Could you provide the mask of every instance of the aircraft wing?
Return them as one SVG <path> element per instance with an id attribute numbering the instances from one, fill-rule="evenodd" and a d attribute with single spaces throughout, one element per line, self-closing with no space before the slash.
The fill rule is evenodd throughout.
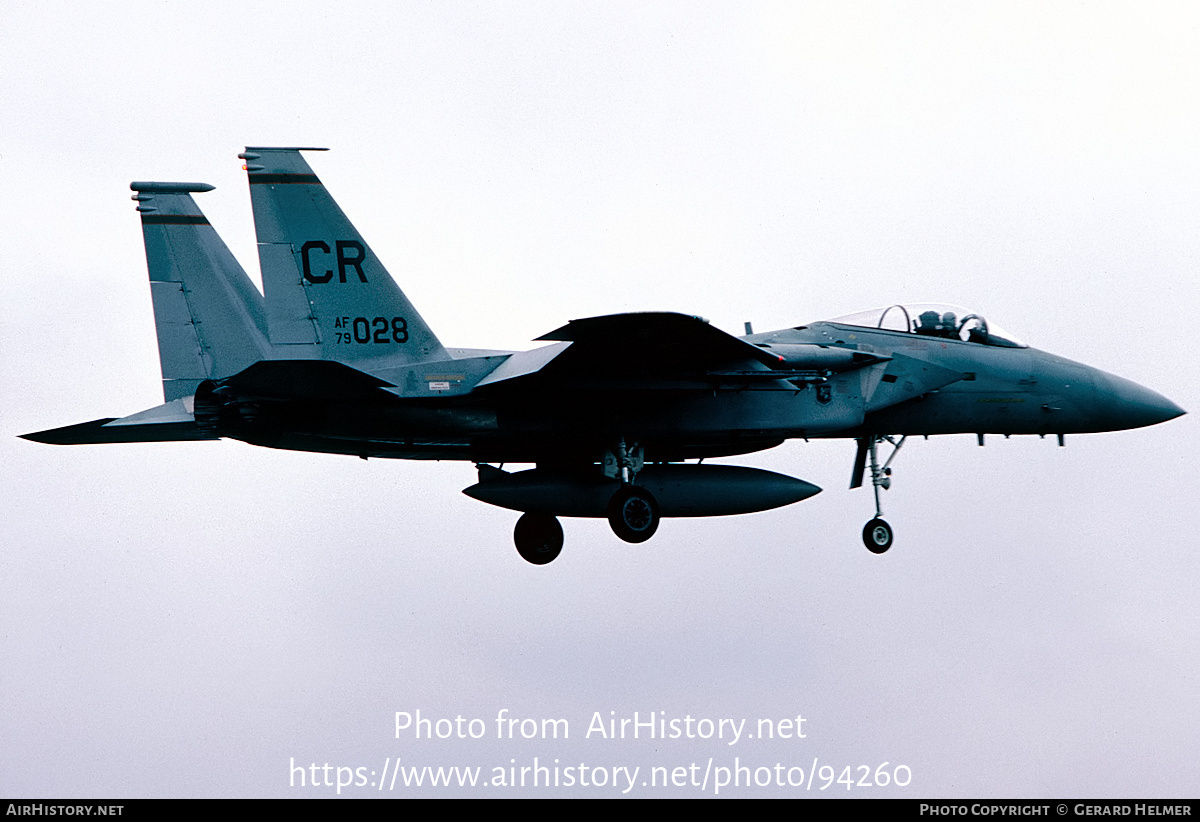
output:
<path id="1" fill-rule="evenodd" d="M 599 381 L 607 385 L 645 386 L 649 384 L 684 381 L 719 386 L 786 380 L 798 383 L 823 381 L 829 373 L 852 370 L 890 359 L 886 356 L 817 345 L 790 346 L 774 350 L 769 346 L 756 345 L 717 329 L 699 317 L 667 312 L 648 312 L 611 315 L 575 320 L 537 339 L 558 343 L 530 353 L 506 369 L 502 367 L 479 384 L 479 388 L 497 388 L 508 382 L 578 384 Z"/>
<path id="2" fill-rule="evenodd" d="M 714 327 L 699 317 L 667 312 L 648 312 L 611 315 L 575 320 L 537 339 L 544 341 L 567 341 L 573 343 L 569 350 L 554 360 L 560 366 L 589 367 L 604 370 L 638 368 L 645 365 L 657 371 L 705 368 L 747 360 L 771 367 L 780 365 L 780 358 Z"/>
<path id="3" fill-rule="evenodd" d="M 519 385 L 544 387 L 568 385 L 643 386 L 681 380 L 714 383 L 735 382 L 739 384 L 766 379 L 788 379 L 797 375 L 789 370 L 772 371 L 772 367 L 784 368 L 781 358 L 711 326 L 701 318 L 676 313 L 654 312 L 611 315 L 575 320 L 536 339 L 556 344 L 515 356 L 478 384 L 477 390 L 494 391 Z"/>

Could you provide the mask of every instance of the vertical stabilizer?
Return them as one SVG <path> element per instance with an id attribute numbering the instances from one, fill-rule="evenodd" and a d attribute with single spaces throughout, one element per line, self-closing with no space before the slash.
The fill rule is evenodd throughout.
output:
<path id="1" fill-rule="evenodd" d="M 265 292 L 270 340 L 284 358 L 296 359 L 312 357 L 351 363 L 371 359 L 405 363 L 449 358 L 447 352 L 300 154 L 301 148 L 249 147 L 240 156 L 246 161 Z"/>
<path id="2" fill-rule="evenodd" d="M 225 378 L 242 370 L 257 360 L 269 358 L 270 348 L 262 296 L 195 203 L 190 194 L 212 190 L 212 185 L 193 183 L 131 182 L 142 223 L 166 401 L 192 396 L 201 380 Z"/>

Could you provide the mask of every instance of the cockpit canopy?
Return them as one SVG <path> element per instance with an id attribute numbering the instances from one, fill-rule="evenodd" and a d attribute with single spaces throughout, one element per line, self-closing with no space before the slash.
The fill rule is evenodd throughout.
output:
<path id="1" fill-rule="evenodd" d="M 835 318 L 828 322 L 911 333 L 922 336 L 937 337 L 1000 347 L 1023 348 L 1027 346 L 995 324 L 986 320 L 983 315 L 955 305 L 924 303 L 902 305 L 898 304 Z"/>

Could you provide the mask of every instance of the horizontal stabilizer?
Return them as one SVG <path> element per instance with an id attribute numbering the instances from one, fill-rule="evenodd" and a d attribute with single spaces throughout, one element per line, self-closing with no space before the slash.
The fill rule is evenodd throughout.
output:
<path id="1" fill-rule="evenodd" d="M 194 423 L 193 399 L 191 396 L 170 401 L 162 405 L 115 420 L 109 425 L 116 426 L 121 426 L 176 423 Z"/>
<path id="2" fill-rule="evenodd" d="M 218 436 L 201 431 L 193 421 L 140 424 L 119 424 L 119 419 L 106 418 L 20 436 L 24 439 L 40 443 L 63 445 L 117 443 L 218 440 Z"/>

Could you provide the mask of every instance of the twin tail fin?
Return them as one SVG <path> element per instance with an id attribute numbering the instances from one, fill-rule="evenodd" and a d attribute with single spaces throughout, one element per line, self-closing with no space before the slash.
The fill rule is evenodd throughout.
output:
<path id="1" fill-rule="evenodd" d="M 200 183 L 132 182 L 131 186 L 142 223 L 162 372 L 164 397 L 167 402 L 192 395 L 201 381 L 230 376 L 271 355 L 263 297 L 196 204 L 191 194 L 212 190 L 212 186 Z"/>

